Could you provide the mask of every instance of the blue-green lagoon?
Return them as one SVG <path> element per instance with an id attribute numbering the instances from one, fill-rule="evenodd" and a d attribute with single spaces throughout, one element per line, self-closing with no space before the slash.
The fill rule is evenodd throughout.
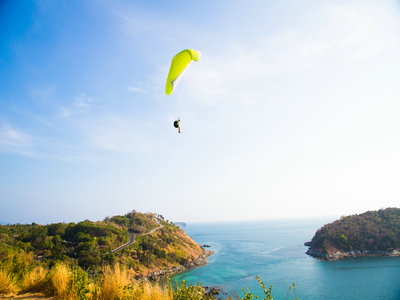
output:
<path id="1" fill-rule="evenodd" d="M 316 230 L 335 219 L 311 219 L 307 220 L 286 220 L 213 223 L 189 223 L 184 229 L 199 245 L 210 244 L 215 254 L 209 257 L 207 265 L 178 275 L 172 279 L 186 280 L 190 283 L 202 282 L 206 286 L 220 286 L 230 295 L 243 296 L 241 288 L 248 287 L 257 294 L 262 293 L 255 276 L 260 276 L 267 286 L 273 285 L 272 293 L 275 299 L 286 299 L 288 288 L 294 281 L 296 285 L 296 293 L 299 299 L 364 299 L 400 299 L 400 257 L 364 257 L 334 261 L 320 261 L 305 254 L 304 242 L 311 240 Z"/>

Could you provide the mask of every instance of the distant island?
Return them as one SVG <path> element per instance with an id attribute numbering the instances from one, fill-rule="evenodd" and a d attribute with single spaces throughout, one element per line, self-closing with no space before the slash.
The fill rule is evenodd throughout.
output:
<path id="1" fill-rule="evenodd" d="M 325 225 L 317 231 L 311 241 L 304 244 L 309 247 L 307 254 L 314 257 L 325 260 L 334 260 L 348 257 L 369 256 L 400 256 L 400 208 L 387 208 L 376 211 L 369 211 L 362 214 L 342 217 L 338 220 Z"/>
<path id="2" fill-rule="evenodd" d="M 184 222 L 174 222 L 174 224 L 180 227 L 185 227 L 188 225 Z"/>

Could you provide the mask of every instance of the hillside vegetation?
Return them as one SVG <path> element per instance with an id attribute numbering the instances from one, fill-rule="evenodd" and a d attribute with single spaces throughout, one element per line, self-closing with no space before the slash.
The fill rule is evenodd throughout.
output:
<path id="1" fill-rule="evenodd" d="M 221 296 L 226 299 L 239 299 L 243 300 L 258 299 L 272 300 L 272 286 L 267 287 L 263 281 L 257 276 L 256 277 L 262 289 L 260 292 L 261 298 L 248 289 L 242 289 L 243 293 L 243 297 L 233 296 L 229 296 L 217 287 L 203 287 L 201 283 L 188 285 L 186 281 L 176 282 L 172 283 L 169 279 L 164 285 L 147 281 L 139 282 L 135 282 L 131 280 L 130 272 L 128 268 L 118 263 L 101 267 L 101 276 L 90 276 L 78 266 L 68 266 L 63 263 L 58 263 L 49 270 L 45 270 L 40 267 L 34 269 L 25 275 L 23 279 L 18 281 L 2 269 L 0 269 L 0 299 L 38 299 L 81 300 L 175 300 L 204 300 L 221 299 Z M 298 300 L 296 293 L 294 282 L 288 289 L 286 299 Z"/>
<path id="2" fill-rule="evenodd" d="M 389 208 L 376 211 L 369 211 L 362 214 L 343 217 L 339 220 L 325 225 L 317 231 L 311 241 L 307 245 L 311 247 L 307 253 L 313 256 L 332 258 L 335 253 L 338 255 L 345 254 L 352 256 L 357 256 L 365 254 L 388 254 L 397 255 L 400 248 L 400 209 L 396 208 Z"/>
<path id="3" fill-rule="evenodd" d="M 87 220 L 77 223 L 58 223 L 46 225 L 40 225 L 33 223 L 29 225 L 23 224 L 8 225 L 0 226 L 0 269 L 6 267 L 19 277 L 36 267 L 49 268 L 60 262 L 72 265 L 76 265 L 95 274 L 99 271 L 102 265 L 111 265 L 118 262 L 128 267 L 135 278 L 143 277 L 153 271 L 171 268 L 197 259 L 203 252 L 202 248 L 183 232 L 179 227 L 155 214 L 145 214 L 137 212 L 132 212 L 125 215 L 109 217 L 102 221 L 94 222 Z M 129 231 L 137 235 L 134 243 L 113 254 L 112 250 L 129 241 Z M 152 234 L 144 235 L 156 227 L 161 227 Z"/>
<path id="4" fill-rule="evenodd" d="M 167 280 L 166 284 L 152 283 L 144 277 L 159 270 L 172 269 L 196 261 L 206 252 L 177 226 L 157 214 L 132 212 L 125 215 L 108 217 L 102 221 L 94 222 L 87 220 L 77 223 L 59 223 L 46 225 L 30 224 L 20 224 L 0 226 L 0 299 L 33 299 L 45 297 L 49 299 L 66 299 L 70 300 L 87 299 L 111 300 L 120 299 L 157 300 L 155 299 L 174 300 L 219 299 L 219 294 L 223 292 L 218 287 L 203 287 L 201 283 L 190 285 L 184 281 L 174 282 Z M 268 287 L 257 277 L 265 299 L 272 299 L 272 287 Z M 243 290 L 243 296 L 239 299 L 257 299 L 251 290 Z M 297 299 L 294 284 L 289 288 L 290 299 Z M 129 238 L 133 234 L 137 235 L 133 244 L 128 244 Z M 112 252 L 123 244 L 128 245 L 119 251 Z"/>

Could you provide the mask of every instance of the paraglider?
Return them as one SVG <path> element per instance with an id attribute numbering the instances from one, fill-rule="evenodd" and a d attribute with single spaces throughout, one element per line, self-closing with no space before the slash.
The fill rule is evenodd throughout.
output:
<path id="1" fill-rule="evenodd" d="M 176 87 L 184 72 L 191 63 L 193 61 L 197 61 L 200 59 L 201 53 L 198 51 L 191 49 L 185 49 L 177 54 L 173 57 L 167 79 L 165 91 L 166 95 L 171 95 Z M 180 118 L 173 123 L 175 128 L 178 128 L 178 132 L 181 133 L 180 126 Z"/>
<path id="2" fill-rule="evenodd" d="M 171 95 L 173 91 L 177 85 L 182 76 L 184 72 L 193 60 L 196 61 L 200 60 L 201 52 L 191 49 L 185 49 L 177 54 L 173 57 L 168 75 L 167 80 L 165 91 L 166 95 Z"/>
<path id="3" fill-rule="evenodd" d="M 178 132 L 181 133 L 180 128 L 180 120 L 178 119 L 179 120 L 175 120 L 173 124 L 175 128 L 178 128 Z"/>

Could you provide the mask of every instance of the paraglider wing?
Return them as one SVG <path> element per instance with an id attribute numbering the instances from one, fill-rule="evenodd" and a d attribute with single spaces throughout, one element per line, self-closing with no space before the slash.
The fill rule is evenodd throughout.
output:
<path id="1" fill-rule="evenodd" d="M 167 95 L 171 95 L 182 75 L 186 69 L 193 60 L 198 61 L 201 55 L 200 52 L 192 49 L 186 49 L 175 55 L 172 61 L 167 80 L 165 92 Z"/>

